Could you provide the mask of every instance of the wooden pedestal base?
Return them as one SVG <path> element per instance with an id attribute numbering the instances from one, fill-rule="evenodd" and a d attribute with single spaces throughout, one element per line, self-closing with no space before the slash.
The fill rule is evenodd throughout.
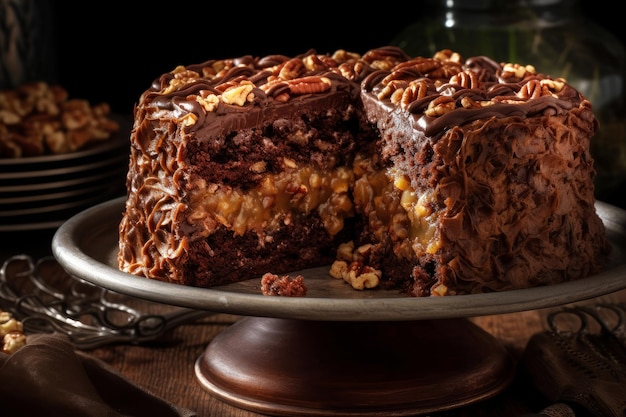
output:
<path id="1" fill-rule="evenodd" d="M 206 390 L 222 401 L 243 409 L 275 416 L 404 416 L 452 409 L 492 397 L 506 388 L 514 376 L 514 362 L 499 341 L 467 319 L 452 319 L 386 322 L 336 322 L 247 317 L 228 328 L 211 342 L 195 364 L 196 377 Z"/>

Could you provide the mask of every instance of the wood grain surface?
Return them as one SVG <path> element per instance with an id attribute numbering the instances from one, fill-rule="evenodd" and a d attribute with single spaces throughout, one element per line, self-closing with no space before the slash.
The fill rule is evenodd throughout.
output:
<path id="1" fill-rule="evenodd" d="M 211 396 L 198 381 L 194 371 L 194 363 L 204 352 L 208 345 L 215 337 L 243 317 L 226 314 L 217 314 L 191 324 L 187 324 L 173 330 L 157 343 L 139 346 L 124 345 L 103 347 L 90 351 L 93 355 L 112 365 L 128 378 L 151 392 L 176 404 L 195 411 L 199 417 L 211 416 L 234 417 L 253 417 L 263 415 L 229 405 Z M 492 398 L 468 406 L 429 415 L 435 417 L 517 416 L 539 411 L 550 404 L 518 370 L 514 381 L 501 393 Z M 546 316 L 555 308 L 473 318 L 469 319 L 501 341 L 517 361 L 531 336 L 546 329 Z M 591 304 L 599 302 L 626 302 L 626 289 L 601 297 L 574 304 Z"/>

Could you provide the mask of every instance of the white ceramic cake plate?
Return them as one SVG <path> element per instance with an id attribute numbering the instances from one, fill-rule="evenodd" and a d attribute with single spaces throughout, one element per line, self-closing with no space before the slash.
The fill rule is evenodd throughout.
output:
<path id="1" fill-rule="evenodd" d="M 264 297 L 260 291 L 260 277 L 239 283 L 206 289 L 155 281 L 121 272 L 117 267 L 118 227 L 125 201 L 122 197 L 98 205 L 79 213 L 61 225 L 53 237 L 52 250 L 58 262 L 70 275 L 119 293 L 171 305 L 247 316 L 217 336 L 195 363 L 196 378 L 208 392 L 234 406 L 265 414 L 281 416 L 408 416 L 457 408 L 490 398 L 503 391 L 515 376 L 514 362 L 500 342 L 467 319 L 474 316 L 501 314 L 556 306 L 588 299 L 626 288 L 626 211 L 598 201 L 596 207 L 605 224 L 612 249 L 609 263 L 602 273 L 592 277 L 552 286 L 485 294 L 423 298 L 407 297 L 395 291 L 370 290 L 358 291 L 328 275 L 328 266 L 291 273 L 303 275 L 308 289 L 306 297 Z"/>

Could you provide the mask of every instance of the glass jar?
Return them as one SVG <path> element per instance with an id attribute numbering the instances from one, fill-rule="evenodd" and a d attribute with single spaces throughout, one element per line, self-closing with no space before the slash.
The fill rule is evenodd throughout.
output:
<path id="1" fill-rule="evenodd" d="M 626 143 L 624 83 L 625 79 L 625 56 L 623 43 L 612 34 L 585 16 L 578 0 L 430 0 L 426 9 L 429 13 L 399 33 L 391 43 L 401 47 L 411 55 L 431 56 L 440 49 L 452 49 L 464 57 L 486 55 L 499 62 L 509 62 L 534 65 L 538 72 L 564 78 L 590 100 L 600 124 L 599 131 L 592 141 L 591 149 L 597 172 L 595 183 L 597 199 L 626 208 Z"/>

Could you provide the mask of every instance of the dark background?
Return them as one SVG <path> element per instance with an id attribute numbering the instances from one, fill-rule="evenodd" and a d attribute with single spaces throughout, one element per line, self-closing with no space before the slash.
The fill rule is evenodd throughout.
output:
<path id="1" fill-rule="evenodd" d="M 103 2 L 54 0 L 52 5 L 58 81 L 67 88 L 71 96 L 85 98 L 93 102 L 109 102 L 116 113 L 131 114 L 134 103 L 155 78 L 177 66 L 202 62 L 209 59 L 233 57 L 242 55 L 297 54 L 312 48 L 321 53 L 344 49 L 360 52 L 389 43 L 403 28 L 432 12 L 432 5 L 421 0 L 399 5 L 394 2 L 380 2 L 367 6 L 355 2 L 349 7 L 330 2 L 290 3 L 279 5 L 269 2 L 258 2 L 247 5 L 236 2 L 224 2 L 216 7 L 215 2 L 201 1 L 140 2 L 115 0 Z M 623 39 L 618 12 L 613 9 L 615 3 L 609 0 L 584 1 L 579 4 L 585 15 Z"/>

